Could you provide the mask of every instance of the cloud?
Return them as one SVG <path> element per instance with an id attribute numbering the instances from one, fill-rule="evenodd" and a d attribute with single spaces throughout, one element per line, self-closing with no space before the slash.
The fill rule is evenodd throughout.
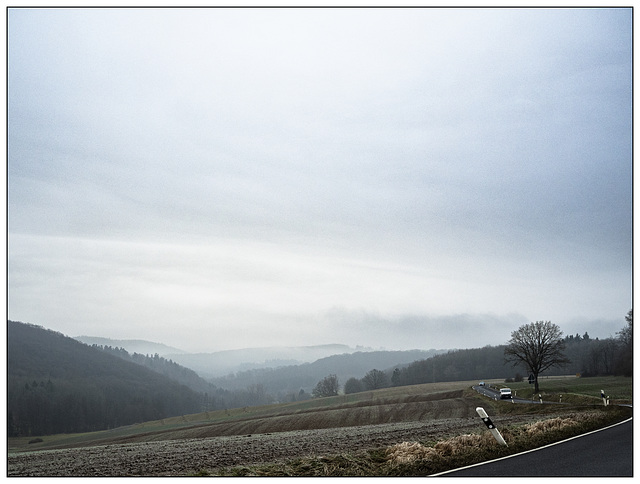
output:
<path id="1" fill-rule="evenodd" d="M 9 9 L 9 135 L 8 196 L 10 317 L 77 330 L 84 324 L 101 331 L 106 325 L 138 337 L 179 324 L 191 334 L 213 331 L 218 345 L 237 347 L 228 327 L 263 342 L 288 339 L 311 343 L 334 336 L 317 321 L 333 326 L 330 308 L 343 308 L 359 328 L 361 319 L 378 328 L 380 341 L 413 327 L 410 321 L 422 321 L 434 332 L 438 321 L 481 326 L 496 339 L 511 322 L 511 314 L 560 322 L 576 318 L 613 321 L 631 304 L 631 17 L 629 9 L 125 9 Z"/>
<path id="2" fill-rule="evenodd" d="M 505 344 L 510 337 L 510 332 L 527 323 L 527 318 L 519 314 L 473 314 L 463 313 L 442 315 L 432 314 L 404 314 L 388 316 L 362 310 L 351 310 L 336 307 L 321 315 L 320 321 L 348 341 L 354 341 L 360 345 L 391 350 L 400 348 L 439 349 L 452 349 Z"/>

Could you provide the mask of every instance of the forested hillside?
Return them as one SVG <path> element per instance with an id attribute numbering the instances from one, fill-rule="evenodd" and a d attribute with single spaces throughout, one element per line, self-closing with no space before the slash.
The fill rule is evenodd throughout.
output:
<path id="1" fill-rule="evenodd" d="M 437 382 L 494 379 L 498 378 L 519 380 L 528 376 L 526 368 L 506 363 L 504 357 L 504 345 L 470 349 L 454 350 L 425 359 L 415 361 L 403 367 L 380 369 L 372 369 L 360 378 L 351 378 L 344 382 L 344 393 L 351 393 L 378 388 Z M 567 365 L 549 368 L 542 376 L 550 376 L 566 374 L 579 374 L 584 377 L 609 375 L 632 376 L 632 346 L 631 342 L 632 316 L 631 311 L 627 317 L 628 326 L 620 331 L 617 338 L 595 339 L 589 337 L 588 333 L 565 336 L 564 341 L 565 348 L 563 352 L 570 361 Z"/>
<path id="2" fill-rule="evenodd" d="M 161 343 L 157 343 L 144 340 L 121 340 L 102 337 L 82 336 L 78 336 L 73 339 L 75 339 L 90 346 L 94 345 L 108 347 L 123 348 L 131 354 L 136 353 L 146 355 L 152 355 L 157 354 L 164 357 L 169 355 L 186 353 L 178 348 L 171 347 Z"/>
<path id="3" fill-rule="evenodd" d="M 8 321 L 8 380 L 7 385 L 8 435 L 13 436 L 44 435 L 54 433 L 82 432 L 104 429 L 167 417 L 212 410 L 236 408 L 272 403 L 286 397 L 278 392 L 268 393 L 263 385 L 249 383 L 231 391 L 217 387 L 199 377 L 194 371 L 157 355 L 129 354 L 125 349 L 106 346 L 89 346 L 57 332 L 30 324 Z M 307 399 L 311 396 L 298 388 L 287 399 Z"/>
<path id="4" fill-rule="evenodd" d="M 314 362 L 319 359 L 334 355 L 352 353 L 359 350 L 340 344 L 325 344 L 321 345 L 290 347 L 283 346 L 275 347 L 249 348 L 219 351 L 211 353 L 171 354 L 166 356 L 179 364 L 192 369 L 204 378 L 216 378 L 239 372 L 243 372 L 256 369 L 275 368 L 286 366 L 291 366 Z"/>
<path id="5" fill-rule="evenodd" d="M 447 353 L 438 355 L 428 359 L 416 361 L 403 368 L 391 369 L 387 371 L 390 386 L 397 386 L 446 381 L 504 378 L 508 377 L 512 373 L 509 367 L 504 363 L 504 346 L 489 346 L 482 348 L 451 351 Z"/>
<path id="6" fill-rule="evenodd" d="M 335 355 L 319 359 L 313 362 L 299 365 L 291 365 L 275 368 L 254 369 L 235 373 L 224 377 L 209 379 L 216 386 L 231 390 L 245 388 L 251 385 L 262 385 L 266 391 L 274 394 L 280 400 L 288 400 L 301 389 L 309 393 L 321 378 L 329 374 L 336 374 L 342 383 L 351 377 L 360 376 L 372 368 L 387 368 L 394 365 L 401 366 L 422 358 L 427 358 L 437 353 L 437 350 L 410 350 L 408 351 L 369 351 Z"/>
<path id="7" fill-rule="evenodd" d="M 378 388 L 436 382 L 493 379 L 516 379 L 529 376 L 525 367 L 515 367 L 505 362 L 503 345 L 478 348 L 443 351 L 430 350 L 365 352 L 336 355 L 301 365 L 293 365 L 277 368 L 255 369 L 209 380 L 215 385 L 229 390 L 250 389 L 259 393 L 266 403 L 270 398 L 279 401 L 289 401 L 310 395 L 317 384 L 329 375 L 336 377 L 341 391 L 351 393 Z M 615 374 L 629 376 L 629 357 L 625 359 L 625 350 L 619 338 L 594 339 L 586 333 L 564 337 L 565 353 L 570 361 L 568 365 L 548 369 L 543 375 L 580 374 L 584 376 L 609 375 Z M 296 394 L 302 388 L 302 393 Z"/>
<path id="8" fill-rule="evenodd" d="M 38 435 L 65 432 L 81 432 L 103 429 L 200 411 L 202 407 L 202 396 L 183 385 L 140 365 L 125 361 L 98 349 L 90 347 L 62 334 L 33 325 L 8 321 L 8 435 Z"/>
<path id="9" fill-rule="evenodd" d="M 569 373 L 579 373 L 583 376 L 616 375 L 625 376 L 632 376 L 633 365 L 632 361 L 631 320 L 628 318 L 628 326 L 620 331 L 617 336 L 603 339 L 591 338 L 586 332 L 582 335 L 570 335 L 564 338 L 566 346 L 565 354 L 572 362 L 568 365 Z"/>
<path id="10" fill-rule="evenodd" d="M 205 393 L 210 393 L 216 390 L 214 386 L 202 378 L 193 370 L 180 365 L 169 359 L 162 357 L 156 353 L 151 356 L 137 353 L 131 354 L 123 348 L 93 344 L 91 346 L 127 361 L 138 364 L 187 386 L 196 392 Z"/>

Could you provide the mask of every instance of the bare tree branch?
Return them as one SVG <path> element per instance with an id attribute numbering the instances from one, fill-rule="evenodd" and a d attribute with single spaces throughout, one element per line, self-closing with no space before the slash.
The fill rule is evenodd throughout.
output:
<path id="1" fill-rule="evenodd" d="M 564 355 L 565 344 L 562 338 L 562 332 L 558 326 L 548 321 L 538 321 L 520 327 L 511 334 L 511 339 L 504 351 L 505 361 L 512 362 L 513 366 L 522 365 L 535 377 L 535 392 L 539 392 L 538 375 L 553 366 L 565 365 L 570 362 Z"/>

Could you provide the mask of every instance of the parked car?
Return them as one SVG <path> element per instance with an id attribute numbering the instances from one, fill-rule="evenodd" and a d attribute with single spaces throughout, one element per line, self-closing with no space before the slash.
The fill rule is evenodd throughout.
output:
<path id="1" fill-rule="evenodd" d="M 479 386 L 485 386 L 485 382 L 481 381 L 480 383 L 479 381 Z"/>
<path id="2" fill-rule="evenodd" d="M 510 388 L 504 388 L 500 389 L 500 398 L 503 399 L 511 399 L 512 397 L 512 393 Z"/>

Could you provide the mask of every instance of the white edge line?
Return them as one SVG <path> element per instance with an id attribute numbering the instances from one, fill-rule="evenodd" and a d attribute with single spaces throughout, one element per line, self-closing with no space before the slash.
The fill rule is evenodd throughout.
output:
<path id="1" fill-rule="evenodd" d="M 601 429 L 594 430 L 586 433 L 575 436 L 550 444 L 518 453 L 502 457 L 487 461 L 481 462 L 466 466 L 441 472 L 439 473 L 429 475 L 429 477 L 435 477 L 447 474 L 453 472 L 487 464 L 503 460 L 533 452 L 569 441 L 578 438 L 608 429 L 631 421 L 634 417 L 631 417 L 625 420 Z"/>

